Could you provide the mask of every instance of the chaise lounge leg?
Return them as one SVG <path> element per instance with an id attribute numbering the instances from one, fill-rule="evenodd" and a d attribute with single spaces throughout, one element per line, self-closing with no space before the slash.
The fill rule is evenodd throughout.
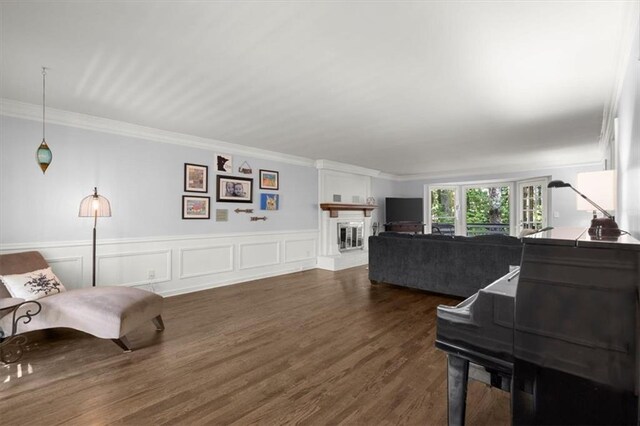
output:
<path id="1" fill-rule="evenodd" d="M 118 339 L 112 339 L 112 341 L 116 344 L 121 348 L 122 348 L 125 353 L 131 352 L 132 350 L 130 343 L 126 337 L 127 336 L 122 336 Z"/>
<path id="2" fill-rule="evenodd" d="M 165 328 L 161 315 L 158 315 L 158 316 L 152 319 L 152 321 L 155 326 L 157 331 L 163 331 Z"/>

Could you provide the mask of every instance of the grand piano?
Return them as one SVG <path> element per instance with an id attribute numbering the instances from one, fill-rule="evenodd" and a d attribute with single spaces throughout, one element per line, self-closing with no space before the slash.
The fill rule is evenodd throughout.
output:
<path id="1" fill-rule="evenodd" d="M 511 416 L 513 424 L 639 424 L 638 394 L 640 363 L 637 344 L 640 334 L 639 290 L 640 284 L 640 242 L 627 235 L 610 239 L 592 239 L 584 229 L 560 228 L 525 237 L 521 265 L 515 265 L 512 271 L 456 306 L 438 306 L 436 346 L 448 354 L 448 412 L 450 425 L 464 425 L 467 382 L 470 377 L 511 393 Z"/>

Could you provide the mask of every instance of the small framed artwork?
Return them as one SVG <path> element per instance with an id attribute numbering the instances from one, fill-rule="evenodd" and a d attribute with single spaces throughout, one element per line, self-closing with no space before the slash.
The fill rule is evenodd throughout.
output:
<path id="1" fill-rule="evenodd" d="M 208 193 L 208 166 L 185 163 L 184 170 L 184 192 L 195 192 Z"/>
<path id="2" fill-rule="evenodd" d="M 277 190 L 279 189 L 279 172 L 270 170 L 265 170 L 261 169 L 259 170 L 260 182 L 260 189 Z"/>
<path id="3" fill-rule="evenodd" d="M 260 208 L 262 210 L 279 210 L 279 194 L 261 193 Z"/>
<path id="4" fill-rule="evenodd" d="M 216 168 L 217 172 L 222 173 L 231 173 L 233 169 L 233 165 L 232 156 L 223 154 L 216 154 Z"/>
<path id="5" fill-rule="evenodd" d="M 196 196 L 182 196 L 182 219 L 210 219 L 210 197 Z"/>
<path id="6" fill-rule="evenodd" d="M 246 178 L 230 176 L 223 176 L 217 175 L 217 201 L 222 202 L 252 203 L 253 199 L 252 197 L 253 189 L 253 178 Z"/>

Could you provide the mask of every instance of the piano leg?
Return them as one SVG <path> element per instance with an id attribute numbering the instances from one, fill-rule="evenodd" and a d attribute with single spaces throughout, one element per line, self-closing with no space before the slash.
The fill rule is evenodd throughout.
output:
<path id="1" fill-rule="evenodd" d="M 448 359 L 448 426 L 463 426 L 465 421 L 466 399 L 469 367 L 469 361 L 465 359 L 449 354 Z"/>

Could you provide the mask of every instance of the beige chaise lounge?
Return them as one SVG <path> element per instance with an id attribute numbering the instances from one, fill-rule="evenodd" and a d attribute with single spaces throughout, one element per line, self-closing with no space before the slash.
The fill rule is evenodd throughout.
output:
<path id="1" fill-rule="evenodd" d="M 100 338 L 111 339 L 125 351 L 131 351 L 131 347 L 125 335 L 151 319 L 159 332 L 165 328 L 161 317 L 163 298 L 151 292 L 129 287 L 94 287 L 83 289 L 75 289 L 37 299 L 43 309 L 27 323 L 19 323 L 17 334 L 43 329 L 58 328 L 69 328 L 82 331 Z M 38 251 L 0 255 L 0 275 L 22 274 L 50 266 Z M 0 311 L 0 329 L 12 330 L 12 316 Z M 12 297 L 0 281 L 0 298 Z"/>

